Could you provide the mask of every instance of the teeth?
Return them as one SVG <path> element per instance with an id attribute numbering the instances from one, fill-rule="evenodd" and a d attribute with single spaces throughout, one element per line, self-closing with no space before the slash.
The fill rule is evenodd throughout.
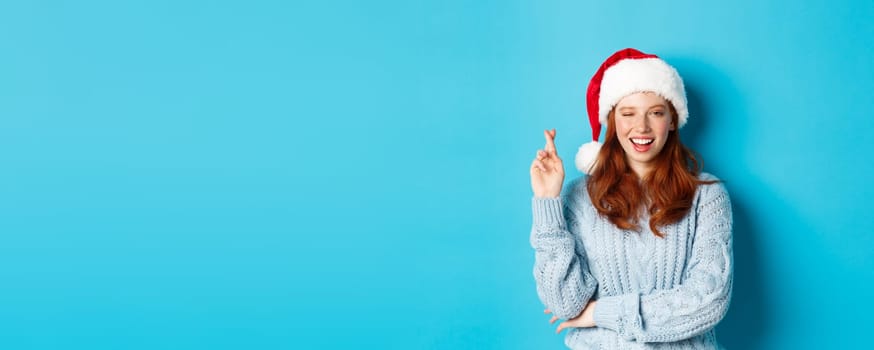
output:
<path id="1" fill-rule="evenodd" d="M 640 139 L 632 138 L 631 141 L 636 144 L 643 145 L 649 144 L 653 142 L 655 140 L 651 139 Z"/>

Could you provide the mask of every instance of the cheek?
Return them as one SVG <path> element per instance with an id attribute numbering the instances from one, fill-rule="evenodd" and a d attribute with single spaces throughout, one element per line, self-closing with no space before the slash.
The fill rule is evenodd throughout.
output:
<path id="1" fill-rule="evenodd" d="M 671 130 L 670 122 L 666 122 L 668 123 L 660 123 L 655 127 L 655 131 L 662 137 L 666 137 Z"/>
<path id="2" fill-rule="evenodd" d="M 631 127 L 631 124 L 627 121 L 617 120 L 616 125 L 615 123 L 616 128 L 617 136 L 626 135 Z"/>
<path id="3" fill-rule="evenodd" d="M 664 139 L 668 136 L 670 132 L 670 128 L 669 127 L 665 127 L 667 128 L 662 129 L 661 134 L 662 139 Z"/>

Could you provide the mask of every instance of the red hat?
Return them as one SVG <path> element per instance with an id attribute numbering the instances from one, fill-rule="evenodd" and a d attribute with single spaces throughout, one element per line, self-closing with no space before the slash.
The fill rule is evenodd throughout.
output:
<path id="1" fill-rule="evenodd" d="M 683 82 L 677 71 L 671 66 L 654 54 L 647 54 L 632 48 L 626 48 L 616 52 L 603 63 L 591 79 L 587 91 L 587 110 L 590 124 L 592 128 L 592 142 L 585 143 L 579 148 L 575 160 L 576 166 L 580 171 L 591 174 L 594 169 L 594 163 L 602 145 L 598 141 L 601 129 L 601 125 L 606 124 L 608 114 L 623 97 L 633 93 L 647 91 L 654 92 L 672 103 L 678 115 L 678 128 L 684 126 L 688 117 L 687 101 Z"/>

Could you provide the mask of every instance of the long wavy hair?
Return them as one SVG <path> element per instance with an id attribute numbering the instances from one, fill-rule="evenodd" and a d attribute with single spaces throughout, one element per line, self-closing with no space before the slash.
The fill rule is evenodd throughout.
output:
<path id="1" fill-rule="evenodd" d="M 663 149 L 655 156 L 653 169 L 641 180 L 628 164 L 625 153 L 616 134 L 614 108 L 608 115 L 608 122 L 605 141 L 596 159 L 593 172 L 587 182 L 587 189 L 593 204 L 600 214 L 606 216 L 610 222 L 622 229 L 640 230 L 639 221 L 644 207 L 650 215 L 649 227 L 656 236 L 664 239 L 664 234 L 658 229 L 679 221 L 690 211 L 695 193 L 698 185 L 714 183 L 718 181 L 704 181 L 697 179 L 701 169 L 701 165 L 693 152 L 681 143 L 678 127 L 669 132 Z M 672 104 L 668 102 L 673 125 L 678 125 L 677 113 Z"/>

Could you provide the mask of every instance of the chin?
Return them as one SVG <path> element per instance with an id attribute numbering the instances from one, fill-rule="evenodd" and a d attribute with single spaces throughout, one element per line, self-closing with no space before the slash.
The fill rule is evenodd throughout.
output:
<path id="1" fill-rule="evenodd" d="M 660 152 L 648 152 L 644 154 L 640 154 L 640 153 L 634 150 L 629 151 L 625 150 L 626 155 L 626 159 L 639 163 L 649 163 L 655 160 Z"/>

